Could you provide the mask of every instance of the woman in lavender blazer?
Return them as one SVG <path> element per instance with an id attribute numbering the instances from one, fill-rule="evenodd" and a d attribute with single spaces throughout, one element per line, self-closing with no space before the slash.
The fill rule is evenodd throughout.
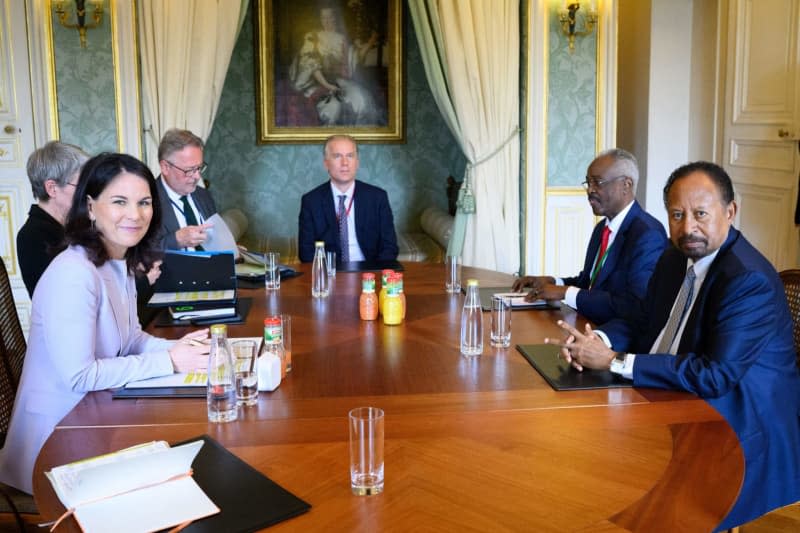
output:
<path id="1" fill-rule="evenodd" d="M 82 399 L 86 392 L 121 386 L 130 381 L 196 369 L 205 363 L 203 347 L 156 338 L 142 331 L 136 314 L 136 292 L 133 272 L 136 267 L 149 270 L 155 259 L 156 237 L 160 227 L 160 212 L 156 183 L 149 169 L 135 158 L 122 154 L 101 154 L 87 161 L 81 173 L 65 230 L 66 248 L 52 262 L 42 276 L 33 294 L 31 324 L 28 347 L 5 446 L 0 453 L 0 480 L 28 493 L 32 492 L 32 474 L 36 457 L 57 423 Z M 206 337 L 207 330 L 188 334 L 183 340 Z"/>

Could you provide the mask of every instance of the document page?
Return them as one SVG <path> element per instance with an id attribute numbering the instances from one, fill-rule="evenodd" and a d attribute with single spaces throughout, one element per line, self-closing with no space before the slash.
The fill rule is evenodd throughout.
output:
<path id="1" fill-rule="evenodd" d="M 239 256 L 239 252 L 233 236 L 223 218 L 217 212 L 209 218 L 205 220 L 206 223 L 212 223 L 213 227 L 207 230 L 207 238 L 203 245 L 204 249 L 210 251 L 232 251 L 236 260 Z"/>
<path id="2" fill-rule="evenodd" d="M 46 473 L 62 503 L 69 509 L 74 508 L 76 518 L 85 531 L 151 531 L 161 529 L 214 514 L 220 511 L 203 492 L 189 474 L 192 462 L 203 445 L 202 440 L 171 448 L 165 442 L 160 441 L 57 467 Z"/>

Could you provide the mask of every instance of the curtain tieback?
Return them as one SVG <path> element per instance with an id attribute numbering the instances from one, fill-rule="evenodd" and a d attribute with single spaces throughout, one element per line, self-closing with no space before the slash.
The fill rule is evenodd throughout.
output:
<path id="1" fill-rule="evenodd" d="M 479 158 L 474 162 L 468 162 L 466 167 L 464 183 L 462 185 L 457 203 L 458 210 L 463 214 L 474 214 L 476 211 L 476 206 L 475 197 L 471 189 L 470 182 L 470 178 L 474 168 L 482 164 L 496 156 L 502 150 L 517 136 L 520 131 L 520 127 L 514 127 L 509 136 L 490 153 L 487 155 Z"/>

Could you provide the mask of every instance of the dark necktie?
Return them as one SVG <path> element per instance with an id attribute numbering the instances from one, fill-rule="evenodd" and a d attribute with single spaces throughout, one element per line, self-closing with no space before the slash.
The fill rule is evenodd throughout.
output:
<path id="1" fill-rule="evenodd" d="M 182 210 L 187 226 L 199 225 L 196 218 L 193 210 L 190 204 L 186 195 L 182 195 L 180 199 L 181 199 L 183 208 Z M 203 251 L 203 247 L 198 245 L 193 248 L 198 251 Z"/>
<path id="2" fill-rule="evenodd" d="M 662 338 L 654 353 L 670 353 L 670 348 L 687 311 L 691 302 L 694 287 L 694 283 L 696 276 L 692 265 L 687 271 L 684 280 L 677 297 L 673 309 L 665 326 Z"/>
<path id="3" fill-rule="evenodd" d="M 345 206 L 346 195 L 338 195 L 339 202 L 338 205 L 338 225 L 340 244 L 340 252 L 341 262 L 349 262 L 349 240 L 348 236 L 347 213 Z"/>
<path id="4" fill-rule="evenodd" d="M 593 285 L 605 260 L 605 255 L 608 245 L 609 237 L 611 233 L 610 227 L 607 224 L 603 229 L 601 236 L 601 242 L 596 261 L 594 271 L 593 271 L 590 283 L 590 289 Z"/>

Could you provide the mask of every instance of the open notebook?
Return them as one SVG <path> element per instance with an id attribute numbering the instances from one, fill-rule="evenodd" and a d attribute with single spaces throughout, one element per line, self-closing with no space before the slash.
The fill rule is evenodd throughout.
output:
<path id="1" fill-rule="evenodd" d="M 510 287 L 479 287 L 479 294 L 482 310 L 487 311 L 491 311 L 491 298 L 496 294 L 507 296 L 511 299 L 513 309 L 557 309 L 561 306 L 557 302 L 553 304 L 541 299 L 530 302 L 525 301 L 524 297 L 526 293 L 512 293 Z M 462 292 L 466 293 L 466 287 L 462 287 Z"/>

